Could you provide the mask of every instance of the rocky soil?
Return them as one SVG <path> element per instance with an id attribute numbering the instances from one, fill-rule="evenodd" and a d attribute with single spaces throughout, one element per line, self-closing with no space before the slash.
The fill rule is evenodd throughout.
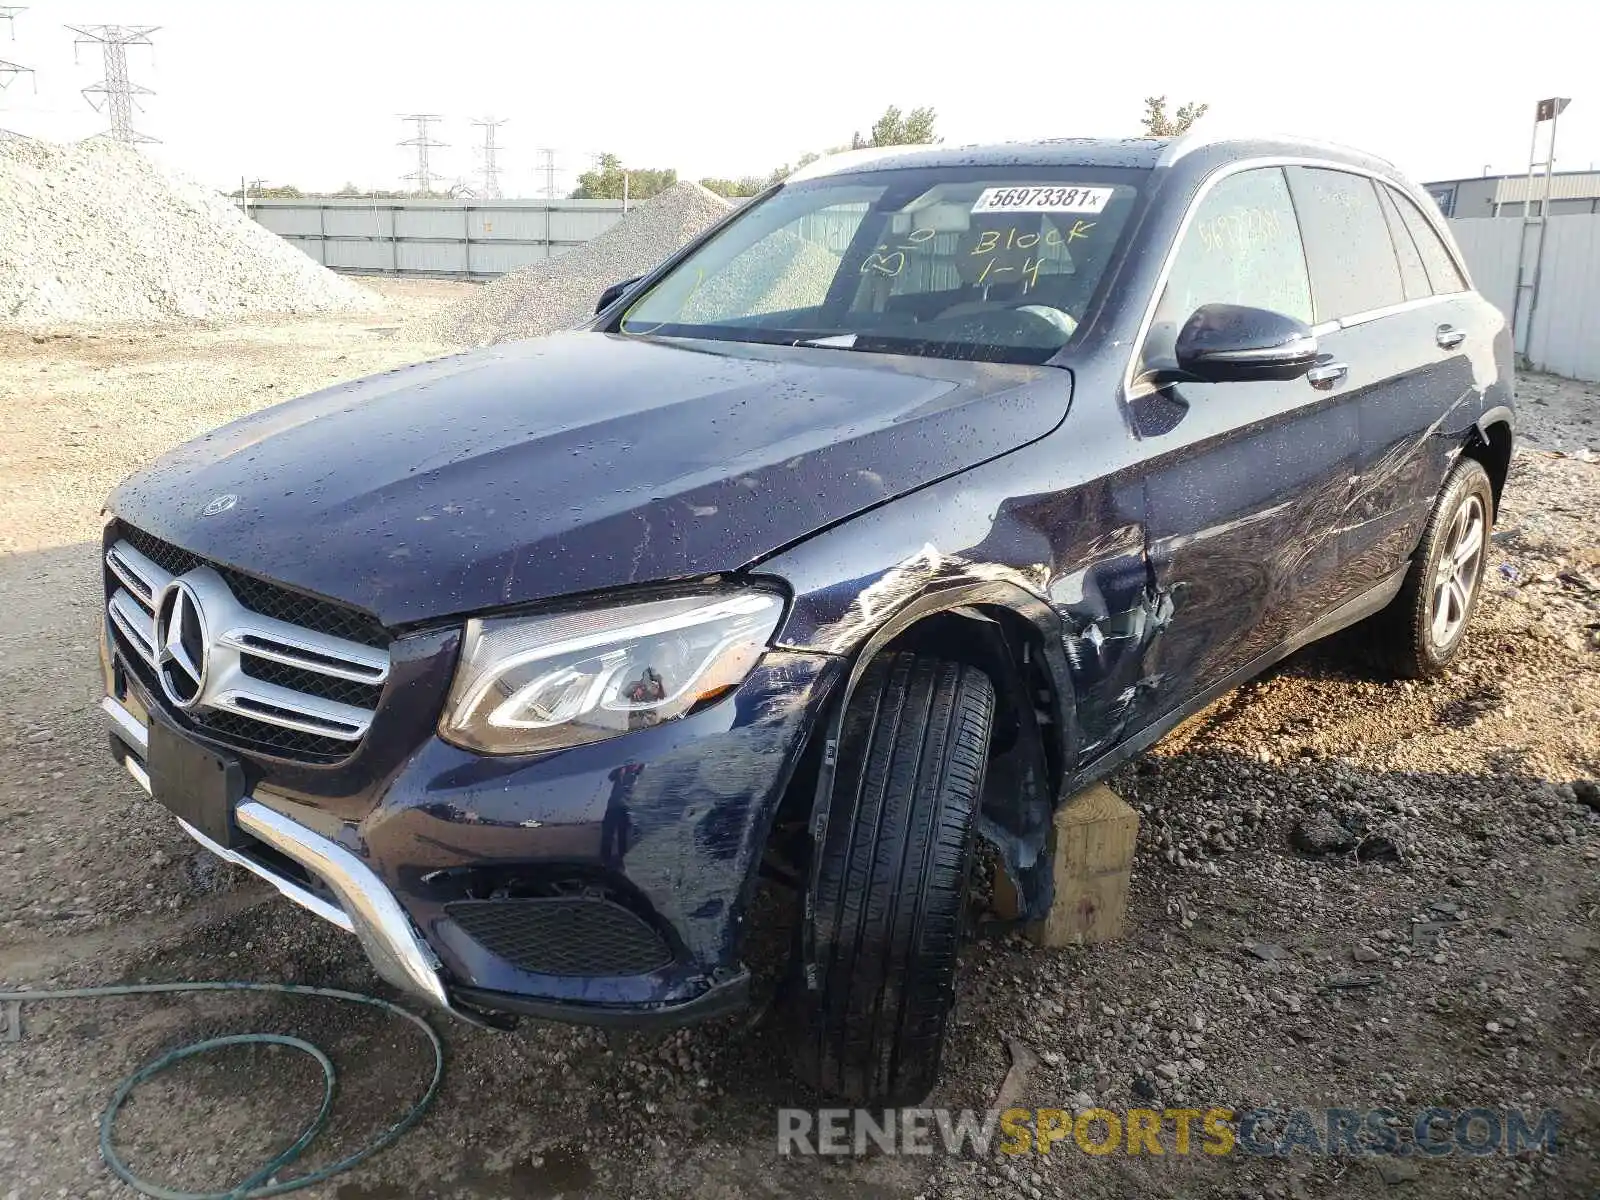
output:
<path id="1" fill-rule="evenodd" d="M 1518 377 L 1518 414 L 1519 436 L 1525 443 L 1595 461 L 1600 458 L 1600 383 L 1583 383 L 1541 373 L 1525 373 Z"/>
<path id="2" fill-rule="evenodd" d="M 1590 1197 L 1600 1178 L 1600 879 L 1600 466 L 1528 450 L 1518 455 L 1490 566 L 1489 587 L 1461 664 L 1433 683 L 1386 683 L 1364 668 L 1359 632 L 1308 650 L 1200 714 L 1111 781 L 1142 815 L 1128 935 L 1113 945 L 1049 953 L 1008 935 L 969 944 L 944 1082 L 930 1104 L 987 1108 L 1003 1086 L 1021 1104 L 1366 1107 L 1556 1107 L 1563 1116 L 1561 1155 L 1364 1161 L 1292 1156 L 1089 1157 L 1067 1145 L 1046 1158 L 777 1158 L 775 1108 L 818 1103 L 787 1080 L 781 1036 L 760 1012 L 660 1037 L 529 1023 L 510 1035 L 448 1025 L 445 1087 L 428 1119 L 377 1160 L 305 1195 L 330 1200 L 598 1197 L 1161 1197 L 1296 1200 L 1354 1197 Z M 10 423 L 0 450 L 0 715 L 12 736 L 0 740 L 0 986 L 243 977 L 381 990 L 352 940 L 202 853 L 109 762 L 98 712 L 95 649 L 98 501 L 117 478 L 171 444 L 276 399 L 443 351 L 393 334 L 466 285 L 386 285 L 387 312 L 140 335 L 0 336 L 0 399 Z M 252 1028 L 300 1033 L 328 1049 L 343 1072 L 333 1126 L 310 1160 L 325 1163 L 396 1119 L 424 1085 L 429 1058 L 412 1031 L 324 1001 L 232 997 L 29 1005 L 22 1043 L 0 1042 L 0 1200 L 127 1196 L 98 1163 L 95 1122 L 117 1079 L 163 1051 L 203 1036 Z M 135 1167 L 190 1190 L 221 1188 L 285 1143 L 317 1103 L 314 1066 L 258 1048 L 183 1065 L 135 1097 L 118 1135 Z M 784 945 L 769 926 L 751 953 L 769 977 Z M 1581 412 L 1582 389 L 1551 387 L 1559 402 Z"/>

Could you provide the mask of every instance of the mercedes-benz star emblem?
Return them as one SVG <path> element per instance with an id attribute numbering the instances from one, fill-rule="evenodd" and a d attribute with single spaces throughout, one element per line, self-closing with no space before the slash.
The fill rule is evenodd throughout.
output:
<path id="1" fill-rule="evenodd" d="M 230 510 L 238 503 L 238 495 L 229 493 L 216 496 L 207 503 L 202 510 L 202 516 L 215 516 Z"/>
<path id="2" fill-rule="evenodd" d="M 169 699 L 181 709 L 189 709 L 197 703 L 203 690 L 208 656 L 208 641 L 204 615 L 193 589 L 181 580 L 173 580 L 160 594 L 156 608 L 155 633 L 157 668 L 162 688 Z"/>

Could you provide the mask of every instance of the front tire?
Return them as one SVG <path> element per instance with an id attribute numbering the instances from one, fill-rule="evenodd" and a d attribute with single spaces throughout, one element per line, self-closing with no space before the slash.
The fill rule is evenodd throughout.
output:
<path id="1" fill-rule="evenodd" d="M 1423 679 L 1441 673 L 1460 650 L 1477 602 L 1488 557 L 1494 500 L 1492 485 L 1481 463 L 1462 457 L 1447 477 L 1399 594 L 1377 618 L 1375 648 L 1384 666 L 1399 678 Z"/>
<path id="2" fill-rule="evenodd" d="M 925 1097 L 937 1081 L 948 1013 L 953 1001 L 959 940 L 995 704 L 993 682 L 977 668 L 913 653 L 882 654 L 868 665 L 845 713 L 828 819 L 807 910 L 813 949 L 810 979 L 797 979 L 790 1005 L 796 1074 L 819 1091 L 862 1105 L 912 1105 Z"/>

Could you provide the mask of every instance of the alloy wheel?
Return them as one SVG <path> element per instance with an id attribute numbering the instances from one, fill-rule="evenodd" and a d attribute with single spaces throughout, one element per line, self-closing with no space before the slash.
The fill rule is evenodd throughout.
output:
<path id="1" fill-rule="evenodd" d="M 1441 649 L 1452 645 L 1463 631 L 1479 581 L 1481 563 L 1486 547 L 1487 524 L 1484 506 L 1479 495 L 1468 495 L 1455 512 L 1435 570 L 1432 589 L 1430 634 L 1434 646 Z"/>

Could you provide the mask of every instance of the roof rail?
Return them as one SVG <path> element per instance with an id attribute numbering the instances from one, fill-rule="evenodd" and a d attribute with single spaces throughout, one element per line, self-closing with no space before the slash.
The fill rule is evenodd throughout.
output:
<path id="1" fill-rule="evenodd" d="M 1196 132 L 1186 132 L 1170 142 L 1156 162 L 1157 168 L 1171 165 L 1186 155 L 1207 147 L 1232 141 L 1251 140 L 1286 142 L 1311 151 L 1332 151 L 1373 160 L 1399 170 L 1392 161 L 1362 149 L 1334 142 L 1283 133 L 1233 130 L 1205 127 Z"/>

